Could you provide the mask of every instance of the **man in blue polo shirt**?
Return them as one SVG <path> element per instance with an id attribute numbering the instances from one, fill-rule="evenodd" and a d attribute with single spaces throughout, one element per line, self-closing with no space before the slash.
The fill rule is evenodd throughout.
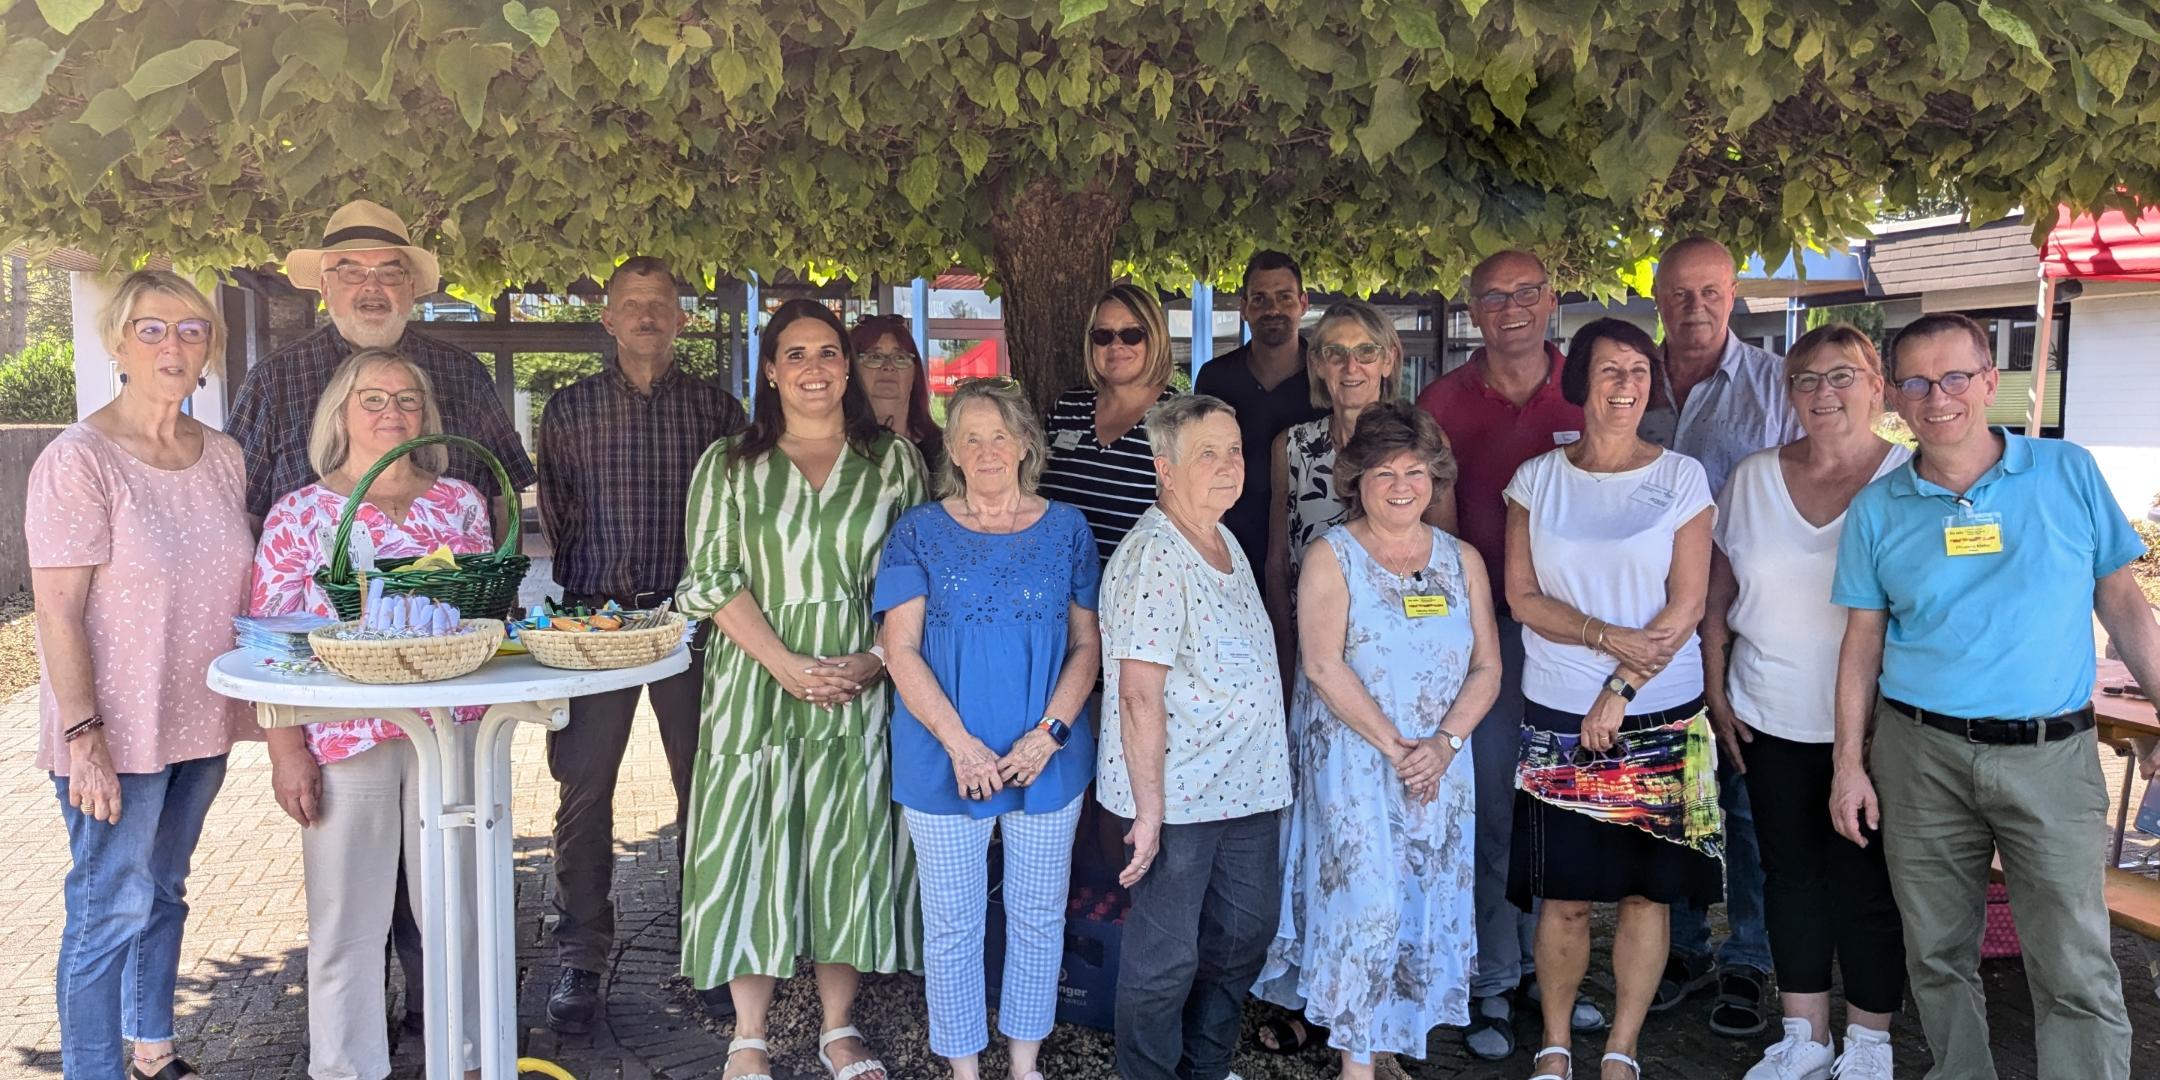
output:
<path id="1" fill-rule="evenodd" d="M 2128 568 L 2144 548 L 2116 505 L 2088 452 L 2072 443 L 2026 438 L 1985 424 L 1999 382 L 1987 334 L 1963 315 L 1931 315 L 1901 331 L 1890 355 L 1896 404 L 1919 440 L 1919 455 L 1860 492 L 1848 512 L 1831 599 L 1850 609 L 1837 678 L 1833 819 L 1840 833 L 1864 847 L 1880 831 L 1904 925 L 1909 981 L 1935 1062 L 1929 1080 L 1991 1080 L 1996 1076 L 1977 965 L 1990 858 L 1999 851 L 2027 956 L 2040 1076 L 2127 1080 L 2132 1039 L 2103 894 L 2106 791 L 2100 773 L 2090 700 L 2095 679 L 2094 614 L 2144 686 L 2160 685 L 2160 631 Z M 2147 744 L 2140 765 L 2150 774 L 2160 753 Z"/>

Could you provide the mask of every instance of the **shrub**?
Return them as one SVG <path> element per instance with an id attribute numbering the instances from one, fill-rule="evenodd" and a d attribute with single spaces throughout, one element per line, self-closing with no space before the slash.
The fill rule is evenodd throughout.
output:
<path id="1" fill-rule="evenodd" d="M 20 353 L 0 360 L 0 422 L 21 423 L 70 423 L 76 419 L 76 393 L 73 342 L 64 338 L 48 337 L 35 341 Z"/>

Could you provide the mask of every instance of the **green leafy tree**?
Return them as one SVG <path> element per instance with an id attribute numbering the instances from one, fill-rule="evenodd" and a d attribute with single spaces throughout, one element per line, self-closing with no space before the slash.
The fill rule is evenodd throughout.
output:
<path id="1" fill-rule="evenodd" d="M 1182 0 L 257 0 L 0 0 L 0 218 L 33 244 L 77 243 L 121 261 L 164 251 L 195 267 L 264 264 L 313 235 L 332 205 L 365 193 L 397 206 L 445 256 L 452 278 L 479 293 L 511 281 L 567 281 L 634 250 L 710 275 L 745 270 L 896 279 L 962 264 L 993 276 L 1019 372 L 1039 394 L 1076 380 L 1085 302 L 1119 271 L 1153 283 L 1233 282 L 1242 258 L 1260 244 L 1300 253 L 1316 286 L 1353 291 L 1456 288 L 1474 260 L 1506 245 L 1540 250 L 1563 286 L 1616 293 L 1664 235 L 1699 229 L 1772 257 L 1800 242 L 1840 243 L 1881 207 L 1950 197 L 1981 220 L 2018 205 L 2034 211 L 2160 195 L 2159 16 L 2151 0 Z"/>

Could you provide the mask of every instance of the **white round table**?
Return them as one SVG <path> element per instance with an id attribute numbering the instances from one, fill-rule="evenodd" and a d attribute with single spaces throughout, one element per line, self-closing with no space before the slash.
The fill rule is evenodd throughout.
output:
<path id="1" fill-rule="evenodd" d="M 562 670 L 542 666 L 528 656 L 500 657 L 457 679 L 402 685 L 359 684 L 332 673 L 290 677 L 263 666 L 263 653 L 237 649 L 218 658 L 208 671 L 207 685 L 221 695 L 255 703 L 261 727 L 277 728 L 362 717 L 381 717 L 404 731 L 415 743 L 422 823 L 419 863 L 424 961 L 425 1061 L 429 1080 L 457 1080 L 462 1074 L 461 1048 L 468 1036 L 478 1044 L 485 1080 L 512 1080 L 516 1072 L 517 1005 L 512 848 L 510 751 L 513 726 L 522 720 L 560 731 L 569 722 L 568 698 L 652 683 L 688 668 L 689 650 L 679 648 L 664 659 L 640 667 L 597 671 Z M 469 904 L 462 892 L 467 830 L 477 830 L 474 904 L 478 937 L 479 1014 L 492 1029 L 483 1033 L 462 1032 L 464 921 L 453 916 Z M 450 708 L 483 705 L 488 709 L 477 725 L 454 725 Z"/>

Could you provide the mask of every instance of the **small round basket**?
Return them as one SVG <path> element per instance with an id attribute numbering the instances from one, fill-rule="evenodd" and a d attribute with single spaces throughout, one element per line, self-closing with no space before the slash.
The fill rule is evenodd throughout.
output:
<path id="1" fill-rule="evenodd" d="M 310 632 L 310 642 L 317 657 L 334 672 L 352 681 L 369 684 L 410 684 L 455 678 L 474 671 L 496 652 L 505 634 L 504 623 L 493 619 L 466 619 L 460 633 L 440 637 L 376 640 L 344 640 L 334 636 L 335 631 L 351 622 Z"/>
<path id="2" fill-rule="evenodd" d="M 685 619 L 679 615 L 670 615 L 666 621 L 657 626 L 642 629 L 584 632 L 529 629 L 519 631 L 519 637 L 535 660 L 545 666 L 564 669 L 595 670 L 634 667 L 656 662 L 671 653 L 682 644 Z"/>

